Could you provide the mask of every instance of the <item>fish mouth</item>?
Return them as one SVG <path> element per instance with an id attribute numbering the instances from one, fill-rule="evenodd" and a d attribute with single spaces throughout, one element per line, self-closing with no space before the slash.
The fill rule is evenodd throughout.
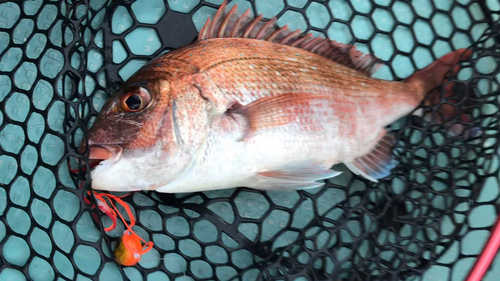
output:
<path id="1" fill-rule="evenodd" d="M 91 168 L 93 168 L 105 162 L 115 162 L 120 159 L 123 151 L 122 147 L 118 145 L 89 145 L 89 164 Z"/>

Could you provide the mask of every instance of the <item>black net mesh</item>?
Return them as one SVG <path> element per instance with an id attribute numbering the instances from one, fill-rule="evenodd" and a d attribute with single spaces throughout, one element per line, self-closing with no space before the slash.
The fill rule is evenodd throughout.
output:
<path id="1" fill-rule="evenodd" d="M 116 230 L 106 233 L 93 217 L 100 216 L 105 227 L 111 220 L 84 203 L 83 198 L 89 187 L 87 172 L 71 173 L 67 163 L 87 159 L 78 153 L 77 146 L 106 99 L 118 85 L 152 57 L 192 42 L 208 16 L 214 14 L 221 0 L 115 1 L 40 1 L 0 1 L 0 276 L 0 280 L 123 280 L 336 280 L 462 280 L 482 248 L 499 211 L 499 162 L 497 137 L 499 133 L 499 23 L 500 5 L 498 1 L 466 0 L 451 1 L 331 0 L 230 1 L 269 18 L 277 14 L 279 24 L 314 32 L 344 43 L 353 43 L 364 52 L 373 54 L 388 63 L 376 76 L 380 78 L 401 80 L 452 50 L 469 47 L 475 52 L 472 60 L 461 63 L 463 70 L 451 80 L 474 101 L 473 105 L 460 104 L 460 108 L 474 115 L 471 126 L 482 128 L 482 134 L 476 138 L 451 137 L 444 132 L 450 127 L 423 122 L 417 117 L 408 117 L 393 124 L 399 140 L 396 148 L 399 164 L 390 176 L 376 185 L 353 175 L 341 165 L 335 168 L 345 173 L 329 181 L 325 188 L 286 192 L 263 192 L 242 188 L 201 193 L 168 195 L 151 192 L 137 192 L 125 199 L 131 206 L 138 221 L 134 229 L 141 237 L 156 244 L 136 266 L 124 268 L 115 264 L 111 252 L 125 227 L 119 223 Z M 500 271 L 497 259 L 485 279 L 495 281 Z M 440 104 L 423 111 L 436 113 L 445 101 L 444 97 Z"/>

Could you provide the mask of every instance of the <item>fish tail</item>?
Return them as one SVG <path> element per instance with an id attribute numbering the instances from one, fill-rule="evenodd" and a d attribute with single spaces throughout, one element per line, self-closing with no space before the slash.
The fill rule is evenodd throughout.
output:
<path id="1" fill-rule="evenodd" d="M 445 125 L 450 128 L 447 130 L 450 135 L 455 136 L 464 133 L 468 136 L 476 136 L 480 133 L 479 129 L 471 126 L 472 120 L 471 114 L 467 110 L 473 108 L 475 103 L 469 90 L 463 84 L 454 82 L 452 79 L 457 75 L 460 69 L 459 62 L 469 59 L 472 55 L 472 50 L 464 49 L 459 49 L 444 56 L 406 79 L 406 82 L 412 84 L 418 91 L 419 97 L 424 107 L 419 113 L 424 115 L 424 120 L 434 122 Z M 424 110 L 429 108 L 435 110 Z"/>
<path id="2" fill-rule="evenodd" d="M 422 97 L 423 98 L 432 90 L 441 85 L 449 72 L 451 77 L 459 71 L 459 65 L 457 65 L 460 61 L 469 59 L 472 54 L 472 50 L 460 49 L 453 52 L 447 54 L 434 62 L 423 69 L 415 73 L 406 79 L 406 82 L 411 83 L 420 88 Z"/>

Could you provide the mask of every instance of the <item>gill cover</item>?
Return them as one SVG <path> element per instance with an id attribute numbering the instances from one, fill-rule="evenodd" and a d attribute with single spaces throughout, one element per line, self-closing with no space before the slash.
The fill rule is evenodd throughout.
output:
<path id="1" fill-rule="evenodd" d="M 178 152 L 177 161 L 181 161 L 180 165 L 185 169 L 189 163 L 193 162 L 196 155 L 202 148 L 207 137 L 210 124 L 213 117 L 213 109 L 212 102 L 204 97 L 200 89 L 192 83 L 179 83 L 172 88 L 172 100 L 171 104 L 172 118 L 172 130 Z M 163 130 L 169 130 L 169 126 L 164 126 Z M 165 142 L 165 147 L 170 147 Z M 164 132 L 165 136 L 170 132 Z"/>

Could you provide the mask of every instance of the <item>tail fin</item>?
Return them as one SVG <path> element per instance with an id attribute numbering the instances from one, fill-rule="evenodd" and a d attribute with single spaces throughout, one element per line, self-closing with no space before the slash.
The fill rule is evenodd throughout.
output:
<path id="1" fill-rule="evenodd" d="M 465 137 L 476 136 L 480 131 L 476 128 L 472 128 L 463 132 L 467 126 L 463 124 L 471 123 L 470 115 L 464 111 L 474 101 L 469 98 L 467 89 L 462 85 L 448 80 L 453 77 L 459 72 L 460 68 L 458 64 L 460 61 L 467 60 L 472 56 L 472 50 L 463 49 L 459 49 L 442 57 L 422 70 L 417 72 L 406 79 L 406 82 L 412 84 L 421 90 L 423 102 L 423 106 L 430 107 L 438 107 L 424 115 L 424 120 L 436 122 L 450 126 L 448 133 L 454 136 L 465 133 Z M 439 90 L 438 86 L 442 86 Z"/>

